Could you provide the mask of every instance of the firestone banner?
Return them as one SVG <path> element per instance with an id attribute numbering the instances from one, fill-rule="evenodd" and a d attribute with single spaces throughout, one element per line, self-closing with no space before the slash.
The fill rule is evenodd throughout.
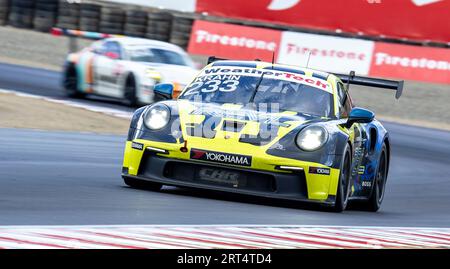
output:
<path id="1" fill-rule="evenodd" d="M 450 49 L 393 44 L 349 38 L 271 30 L 261 28 L 202 21 L 198 20 L 194 24 L 189 45 L 188 52 L 195 54 L 221 57 L 229 59 L 246 60 L 259 59 L 270 62 L 275 54 L 275 62 L 280 63 L 312 68 L 325 71 L 339 73 L 347 73 L 353 70 L 358 74 L 379 77 L 394 78 L 429 82 L 450 84 Z"/>

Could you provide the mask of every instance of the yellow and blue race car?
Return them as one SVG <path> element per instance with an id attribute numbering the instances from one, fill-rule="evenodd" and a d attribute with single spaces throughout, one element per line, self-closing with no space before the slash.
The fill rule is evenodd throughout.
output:
<path id="1" fill-rule="evenodd" d="M 309 69 L 258 61 L 233 61 L 210 57 L 208 64 L 183 91 L 177 100 L 172 100 L 173 84 L 158 84 L 153 91 L 165 100 L 137 109 L 132 118 L 125 149 L 122 174 L 125 183 L 131 187 L 158 190 L 164 185 L 205 189 L 296 201 L 307 201 L 326 205 L 339 212 L 345 210 L 349 201 L 358 200 L 366 210 L 376 211 L 380 208 L 384 195 L 389 166 L 391 148 L 388 133 L 371 111 L 354 106 L 348 92 L 349 84 L 355 84 L 396 90 L 396 97 L 400 98 L 404 82 L 355 76 L 354 71 L 348 75 L 336 75 Z"/>

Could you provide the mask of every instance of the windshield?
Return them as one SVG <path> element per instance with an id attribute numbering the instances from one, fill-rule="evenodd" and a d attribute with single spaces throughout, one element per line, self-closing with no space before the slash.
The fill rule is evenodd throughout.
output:
<path id="1" fill-rule="evenodd" d="M 236 67 L 230 67 L 230 69 L 216 68 L 205 69 L 183 92 L 179 99 L 184 99 L 195 101 L 218 103 L 230 103 L 246 105 L 253 99 L 253 103 L 258 107 L 276 107 L 281 111 L 290 111 L 323 117 L 332 117 L 333 109 L 332 95 L 330 85 L 325 81 L 320 79 L 302 76 L 302 75 L 276 71 L 264 71 L 264 77 L 262 71 L 254 69 L 236 69 Z M 261 84 L 256 89 L 257 83 Z"/>
<path id="2" fill-rule="evenodd" d="M 157 48 L 140 47 L 142 48 L 135 48 L 127 50 L 130 60 L 133 61 L 142 62 L 159 63 L 176 65 L 187 66 L 192 66 L 191 62 L 186 56 L 181 54 L 174 51 Z"/>

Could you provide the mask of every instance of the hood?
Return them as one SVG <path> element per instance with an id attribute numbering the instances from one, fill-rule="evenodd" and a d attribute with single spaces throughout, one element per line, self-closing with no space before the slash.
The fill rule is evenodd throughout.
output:
<path id="1" fill-rule="evenodd" d="M 316 118 L 290 111 L 279 112 L 261 111 L 246 108 L 241 105 L 231 104 L 213 104 L 197 103 L 184 100 L 173 101 L 177 106 L 183 138 L 191 148 L 206 148 L 212 150 L 229 152 L 244 153 L 257 148 L 262 149 L 266 149 L 275 144 L 280 139 L 293 130 Z"/>
<path id="2" fill-rule="evenodd" d="M 144 65 L 148 68 L 153 68 L 161 74 L 162 78 L 161 82 L 166 83 L 175 83 L 179 84 L 186 85 L 191 82 L 194 77 L 196 76 L 199 71 L 196 69 L 189 66 L 173 65 L 163 64 L 159 64 L 145 63 Z"/>

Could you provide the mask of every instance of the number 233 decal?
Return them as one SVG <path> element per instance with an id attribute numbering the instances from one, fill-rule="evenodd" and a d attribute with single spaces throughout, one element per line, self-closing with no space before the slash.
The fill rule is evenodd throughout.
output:
<path id="1" fill-rule="evenodd" d="M 205 82 L 201 81 L 196 82 L 192 83 L 183 96 L 187 96 L 201 93 L 212 93 L 217 91 L 226 92 L 232 92 L 236 90 L 238 85 L 240 84 L 239 80 L 210 80 Z"/>

